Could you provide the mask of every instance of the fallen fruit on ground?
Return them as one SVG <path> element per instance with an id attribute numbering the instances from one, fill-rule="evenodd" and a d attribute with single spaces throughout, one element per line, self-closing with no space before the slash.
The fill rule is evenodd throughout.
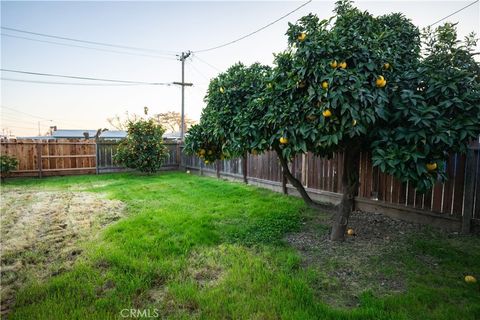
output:
<path id="1" fill-rule="evenodd" d="M 350 235 L 354 235 L 355 233 L 353 229 L 349 228 L 347 231 L 347 234 Z"/>

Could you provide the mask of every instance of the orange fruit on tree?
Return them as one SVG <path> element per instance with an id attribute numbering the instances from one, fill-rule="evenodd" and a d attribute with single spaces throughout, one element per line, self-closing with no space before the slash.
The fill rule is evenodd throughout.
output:
<path id="1" fill-rule="evenodd" d="M 388 70 L 390 68 L 390 64 L 388 63 L 384 63 L 383 68 L 383 69 Z"/>
<path id="2" fill-rule="evenodd" d="M 330 117 L 332 116 L 332 112 L 328 109 L 324 111 L 323 110 L 322 115 L 326 118 Z"/>
<path id="3" fill-rule="evenodd" d="M 466 281 L 464 282 L 471 283 L 476 283 L 477 281 L 475 277 L 471 275 L 467 275 L 464 280 Z"/>
<path id="4" fill-rule="evenodd" d="M 344 61 L 338 64 L 339 68 L 344 69 L 348 68 L 347 67 L 347 63 Z"/>
<path id="5" fill-rule="evenodd" d="M 205 155 L 206 152 L 205 149 L 200 149 L 199 154 L 201 155 Z"/>
<path id="6" fill-rule="evenodd" d="M 356 126 L 357 122 L 358 121 L 354 119 L 352 122 L 352 125 L 355 126 Z"/>
<path id="7" fill-rule="evenodd" d="M 384 77 L 380 75 L 380 76 L 377 77 L 376 82 L 375 82 L 377 87 L 381 88 L 385 87 L 387 82 Z"/>
<path id="8" fill-rule="evenodd" d="M 432 163 L 428 163 L 427 162 L 426 167 L 429 172 L 435 171 L 438 167 L 437 163 L 435 162 L 430 162 Z"/>
<path id="9" fill-rule="evenodd" d="M 307 35 L 305 34 L 307 33 L 303 32 L 299 34 L 297 38 L 298 40 L 302 42 L 303 41 L 305 40 Z"/>
<path id="10" fill-rule="evenodd" d="M 328 90 L 329 85 L 327 81 L 323 81 L 321 85 L 322 85 L 322 88 L 326 90 L 327 88 Z"/>
<path id="11" fill-rule="evenodd" d="M 220 87 L 219 91 L 222 93 L 226 92 L 225 91 L 224 87 Z"/>
<path id="12" fill-rule="evenodd" d="M 337 68 L 338 63 L 336 62 L 338 61 L 334 60 L 330 62 L 331 69 L 332 68 Z"/>
<path id="13" fill-rule="evenodd" d="M 287 144 L 288 142 L 288 138 L 284 137 L 281 137 L 279 140 L 280 144 Z"/>

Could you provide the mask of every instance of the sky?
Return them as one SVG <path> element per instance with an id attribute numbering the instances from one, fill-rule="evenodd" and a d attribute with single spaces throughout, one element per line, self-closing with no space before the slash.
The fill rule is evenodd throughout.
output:
<path id="1" fill-rule="evenodd" d="M 304 2 L 284 1 L 210 1 L 177 1 L 173 2 L 159 1 L 142 2 L 138 1 L 80 1 L 55 1 L 49 2 L 1 1 L 1 26 L 59 36 L 118 45 L 151 49 L 156 51 L 136 51 L 47 38 L 2 29 L 1 42 L 1 68 L 33 72 L 146 82 L 167 82 L 181 81 L 181 63 L 174 54 L 189 50 L 196 51 L 226 43 L 258 29 L 300 6 Z M 85 129 L 110 128 L 107 118 L 128 113 L 142 114 L 145 105 L 151 114 L 181 110 L 181 90 L 179 86 L 118 85 L 114 86 L 68 85 L 20 82 L 1 80 L 1 130 L 20 136 L 31 136 L 46 132 L 49 126 L 55 125 L 60 129 Z M 289 23 L 309 13 L 315 13 L 321 18 L 331 17 L 335 1 L 313 1 L 288 17 L 260 32 L 239 42 L 219 49 L 192 55 L 185 63 L 185 81 L 194 85 L 185 89 L 185 111 L 188 117 L 199 120 L 204 104 L 203 99 L 210 79 L 236 62 L 272 64 L 273 53 L 283 51 L 287 45 L 286 31 Z M 401 12 L 419 27 L 425 27 L 474 1 L 393 1 L 355 1 L 356 6 L 375 15 L 381 15 L 393 12 Z M 457 23 L 460 38 L 473 31 L 480 35 L 479 2 L 446 20 Z M 40 81 L 98 84 L 98 82 L 67 79 L 1 72 L 2 78 Z M 18 37 L 68 44 L 78 46 L 73 47 L 24 39 Z"/>

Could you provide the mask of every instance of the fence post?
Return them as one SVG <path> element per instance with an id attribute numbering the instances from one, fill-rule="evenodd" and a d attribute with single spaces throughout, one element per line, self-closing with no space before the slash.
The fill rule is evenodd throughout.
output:
<path id="1" fill-rule="evenodd" d="M 180 142 L 177 142 L 176 147 L 176 163 L 178 167 L 179 171 L 182 167 L 181 162 L 182 157 L 181 153 Z"/>
<path id="2" fill-rule="evenodd" d="M 216 172 L 217 178 L 220 178 L 220 160 L 217 159 L 216 162 Z"/>
<path id="3" fill-rule="evenodd" d="M 244 183 L 247 184 L 248 182 L 247 175 L 248 177 L 247 172 L 248 168 L 247 167 L 247 160 L 248 158 L 247 153 L 245 153 L 242 160 L 242 164 L 243 178 Z"/>
<path id="4" fill-rule="evenodd" d="M 98 141 L 99 140 L 95 139 L 95 167 L 96 173 L 98 176 L 99 172 L 98 153 Z"/>
<path id="5" fill-rule="evenodd" d="M 37 158 L 38 176 L 40 178 L 42 178 L 43 174 L 42 169 L 42 142 L 40 142 L 36 144 Z"/>
<path id="6" fill-rule="evenodd" d="M 464 209 L 462 223 L 462 234 L 469 234 L 471 231 L 471 220 L 473 216 L 475 188 L 475 159 L 474 155 L 475 151 L 473 148 L 468 148 L 467 152 L 465 170 L 466 174 L 465 177 L 464 200 Z"/>

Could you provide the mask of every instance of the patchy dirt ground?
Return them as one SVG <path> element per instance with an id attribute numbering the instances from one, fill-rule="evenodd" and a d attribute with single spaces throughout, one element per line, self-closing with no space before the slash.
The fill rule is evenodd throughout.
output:
<path id="1" fill-rule="evenodd" d="M 123 202 L 104 199 L 101 195 L 87 192 L 49 191 L 36 191 L 20 189 L 10 189 L 2 191 L 1 200 L 1 223 L 0 227 L 1 237 L 1 315 L 7 314 L 14 301 L 15 292 L 29 280 L 41 280 L 53 275 L 61 273 L 68 269 L 72 264 L 82 254 L 81 241 L 92 239 L 102 227 L 120 218 L 125 213 Z"/>
<path id="2" fill-rule="evenodd" d="M 426 228 L 421 225 L 390 218 L 379 214 L 359 212 L 352 213 L 347 229 L 352 228 L 356 234 L 352 236 L 346 236 L 346 241 L 342 243 L 337 243 L 329 241 L 329 232 L 330 218 L 326 216 L 312 218 L 312 221 L 305 221 L 301 232 L 289 234 L 285 240 L 301 253 L 304 266 L 313 268 L 318 271 L 320 276 L 315 288 L 323 300 L 332 305 L 340 307 L 356 307 L 359 302 L 358 298 L 361 293 L 368 290 L 377 295 L 383 295 L 406 291 L 406 284 L 402 273 L 401 260 L 393 258 L 397 249 L 405 245 L 408 237 Z M 431 260 L 430 257 L 417 257 L 424 260 Z M 428 261 L 435 268 L 435 261 Z"/>

